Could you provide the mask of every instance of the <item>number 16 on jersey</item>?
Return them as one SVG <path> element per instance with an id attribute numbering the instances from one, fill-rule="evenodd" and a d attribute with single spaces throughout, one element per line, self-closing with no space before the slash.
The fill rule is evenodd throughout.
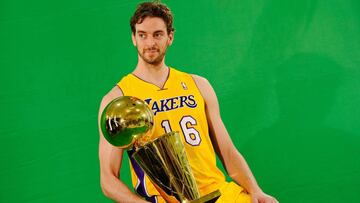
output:
<path id="1" fill-rule="evenodd" d="M 180 127 L 184 136 L 186 142 L 191 145 L 193 146 L 197 146 L 200 145 L 201 141 L 201 138 L 199 132 L 196 130 L 197 122 L 192 116 L 186 115 L 188 116 L 183 116 L 179 122 Z M 165 133 L 170 133 L 172 130 L 169 120 L 163 120 L 161 123 L 162 128 L 164 129 Z"/>

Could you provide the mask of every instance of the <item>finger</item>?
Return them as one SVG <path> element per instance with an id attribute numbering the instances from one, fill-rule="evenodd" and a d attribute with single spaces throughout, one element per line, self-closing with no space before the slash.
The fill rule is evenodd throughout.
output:
<path id="1" fill-rule="evenodd" d="M 272 198 L 272 203 L 280 203 L 276 200 L 278 199 Z"/>
<path id="2" fill-rule="evenodd" d="M 273 198 L 269 197 L 264 199 L 264 203 L 275 203 Z"/>

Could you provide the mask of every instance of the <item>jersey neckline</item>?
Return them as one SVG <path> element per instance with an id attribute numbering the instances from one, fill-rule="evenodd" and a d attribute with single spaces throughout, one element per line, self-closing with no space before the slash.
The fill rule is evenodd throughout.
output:
<path id="1" fill-rule="evenodd" d="M 167 88 L 166 87 L 166 86 L 169 80 L 170 76 L 170 72 L 172 72 L 172 68 L 170 67 L 168 67 L 168 72 L 167 77 L 162 87 L 159 86 L 155 84 L 145 80 L 139 77 L 132 73 L 130 73 L 130 75 L 139 80 L 147 84 L 149 84 L 157 88 L 158 90 L 159 91 L 169 89 Z"/>

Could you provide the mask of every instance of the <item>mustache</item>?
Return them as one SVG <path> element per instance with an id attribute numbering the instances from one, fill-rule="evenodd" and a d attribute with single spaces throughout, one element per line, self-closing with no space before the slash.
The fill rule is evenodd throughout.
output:
<path id="1" fill-rule="evenodd" d="M 159 51 L 161 50 L 155 47 L 151 47 L 151 48 L 144 49 L 144 51 Z"/>

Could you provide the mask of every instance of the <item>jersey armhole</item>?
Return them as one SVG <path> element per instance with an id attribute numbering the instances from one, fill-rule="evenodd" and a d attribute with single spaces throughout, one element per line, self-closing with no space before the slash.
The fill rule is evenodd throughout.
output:
<path id="1" fill-rule="evenodd" d="M 120 88 L 120 84 L 117 83 L 115 86 L 119 89 L 123 97 L 124 95 L 125 97 L 125 94 L 121 87 Z"/>
<path id="2" fill-rule="evenodd" d="M 204 103 L 205 105 L 205 100 L 203 95 L 199 87 L 194 78 L 194 75 L 193 74 L 189 74 L 195 85 L 198 91 L 201 96 Z"/>

